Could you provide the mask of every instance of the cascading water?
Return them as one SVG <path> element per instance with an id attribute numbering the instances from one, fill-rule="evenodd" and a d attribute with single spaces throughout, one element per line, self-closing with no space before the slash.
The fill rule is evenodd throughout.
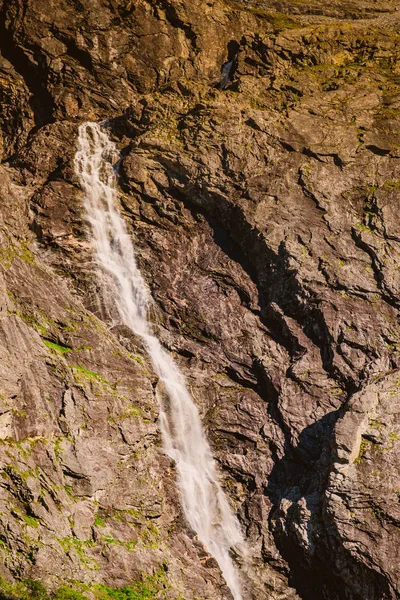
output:
<path id="1" fill-rule="evenodd" d="M 137 335 L 141 337 L 149 354 L 155 371 L 165 388 L 167 403 L 161 401 L 160 412 L 160 423 L 165 451 L 176 463 L 179 490 L 184 513 L 190 526 L 197 534 L 199 539 L 217 561 L 235 600 L 242 600 L 238 577 L 230 555 L 230 549 L 235 546 L 245 554 L 245 544 L 236 517 L 232 514 L 228 502 L 218 481 L 218 475 L 210 447 L 203 431 L 197 408 L 187 389 L 183 376 L 172 359 L 155 336 L 147 319 L 147 310 L 151 297 L 136 263 L 133 246 L 124 222 L 117 209 L 115 176 L 112 164 L 119 158 L 115 146 L 97 123 L 86 123 L 79 127 L 78 150 L 75 157 L 75 168 L 85 195 L 85 209 L 90 223 L 99 266 L 106 275 L 107 292 L 112 292 L 121 320 Z"/>

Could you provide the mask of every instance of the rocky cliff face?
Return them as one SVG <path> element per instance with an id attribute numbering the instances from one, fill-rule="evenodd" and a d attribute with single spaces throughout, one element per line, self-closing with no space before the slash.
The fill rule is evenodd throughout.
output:
<path id="1" fill-rule="evenodd" d="M 78 124 L 85 120 L 105 120 L 121 151 L 119 183 L 121 205 L 136 246 L 139 264 L 156 301 L 152 318 L 162 342 L 175 355 L 197 402 L 220 469 L 222 482 L 248 538 L 252 565 L 238 565 L 247 599 L 389 600 L 400 597 L 400 503 L 400 340 L 399 336 L 400 200 L 400 13 L 394 0 L 356 2 L 195 0 L 0 0 L 1 178 L 0 279 L 0 551 L 1 597 L 43 598 L 46 592 L 31 581 L 40 581 L 56 598 L 107 597 L 123 585 L 142 597 L 220 600 L 231 597 L 218 568 L 184 521 L 176 488 L 174 466 L 162 451 L 158 423 L 158 384 L 139 340 L 119 324 L 111 299 L 99 298 L 95 264 L 73 162 Z"/>

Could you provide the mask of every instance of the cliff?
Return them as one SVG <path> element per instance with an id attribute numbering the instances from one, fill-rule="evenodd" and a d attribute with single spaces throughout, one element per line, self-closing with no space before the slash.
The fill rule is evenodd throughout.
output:
<path id="1" fill-rule="evenodd" d="M 196 401 L 221 474 L 221 482 L 240 521 L 250 549 L 251 566 L 236 558 L 246 600 L 394 600 L 400 596 L 400 420 L 400 341 L 399 337 L 400 199 L 400 14 L 396 2 L 292 0 L 0 0 L 0 213 L 0 552 L 1 598 L 77 600 L 84 598 L 220 600 L 231 598 L 217 565 L 184 521 L 175 480 L 175 464 L 163 452 L 158 422 L 160 387 L 140 340 L 119 322 L 112 299 L 102 298 L 74 163 L 79 123 L 104 119 L 122 155 L 117 183 L 123 213 L 135 244 L 139 265 L 155 300 L 151 315 L 158 336 L 180 366 Z"/>

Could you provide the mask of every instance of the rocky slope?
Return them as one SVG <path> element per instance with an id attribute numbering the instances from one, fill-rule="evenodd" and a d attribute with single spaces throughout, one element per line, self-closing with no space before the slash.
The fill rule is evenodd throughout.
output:
<path id="1" fill-rule="evenodd" d="M 44 598 L 48 594 L 31 581 L 40 581 L 54 598 L 110 597 L 111 589 L 126 586 L 143 597 L 221 599 L 231 598 L 216 565 L 187 526 L 181 511 L 171 461 L 163 454 L 157 421 L 159 386 L 139 341 L 119 324 L 111 299 L 101 298 L 80 190 L 73 167 L 77 128 L 83 120 L 105 120 L 121 151 L 119 182 L 121 204 L 136 247 L 140 266 L 156 301 L 152 317 L 158 334 L 183 370 L 198 405 L 221 472 L 221 479 L 246 533 L 252 557 L 251 565 L 240 565 L 245 599 L 391 600 L 399 597 L 400 501 L 400 370 L 399 309 L 400 225 L 397 218 L 400 195 L 400 15 L 395 2 L 291 0 L 234 1 L 209 0 L 0 0 L 1 177 L 0 268 L 1 275 L 0 374 L 0 572 L 4 598 Z"/>

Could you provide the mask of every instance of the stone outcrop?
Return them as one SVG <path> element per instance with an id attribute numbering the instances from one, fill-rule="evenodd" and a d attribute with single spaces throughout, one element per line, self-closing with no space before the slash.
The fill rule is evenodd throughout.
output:
<path id="1" fill-rule="evenodd" d="M 139 340 L 119 324 L 112 300 L 101 296 L 73 161 L 79 122 L 104 119 L 121 152 L 118 181 L 122 209 L 136 247 L 139 264 L 156 301 L 151 314 L 158 335 L 179 363 L 197 402 L 221 473 L 221 480 L 248 538 L 252 564 L 239 565 L 246 599 L 391 600 L 399 597 L 399 452 L 399 307 L 400 225 L 397 217 L 400 194 L 400 15 L 395 2 L 288 1 L 182 0 L 0 0 L 1 177 L 0 268 L 1 319 L 0 328 L 0 568 L 5 597 L 34 597 L 15 581 L 38 580 L 50 591 L 67 585 L 92 598 L 98 587 L 147 586 L 155 598 L 231 598 L 216 564 L 186 525 L 180 506 L 173 465 L 163 452 L 157 423 L 159 386 Z"/>

